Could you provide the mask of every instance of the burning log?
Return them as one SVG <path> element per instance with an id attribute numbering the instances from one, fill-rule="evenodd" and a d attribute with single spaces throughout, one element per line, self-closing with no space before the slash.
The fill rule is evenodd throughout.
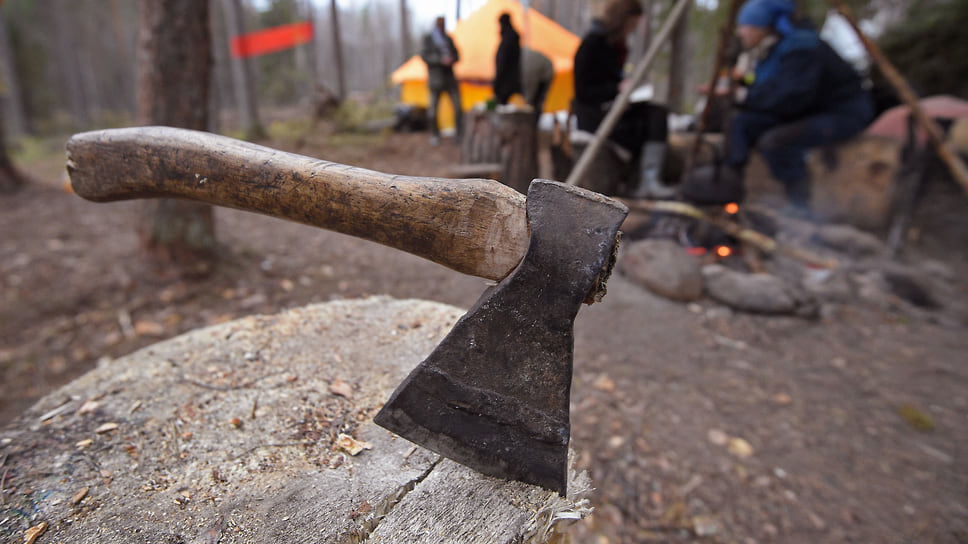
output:
<path id="1" fill-rule="evenodd" d="M 643 200 L 623 200 L 630 209 L 647 213 L 663 212 L 680 215 L 705 222 L 723 231 L 737 239 L 770 254 L 779 254 L 799 260 L 813 266 L 828 268 L 838 268 L 841 264 L 836 260 L 819 255 L 805 249 L 782 245 L 772 238 L 756 231 L 725 219 L 712 216 L 692 205 L 680 202 Z M 734 204 L 735 210 L 739 211 L 739 206 Z"/>

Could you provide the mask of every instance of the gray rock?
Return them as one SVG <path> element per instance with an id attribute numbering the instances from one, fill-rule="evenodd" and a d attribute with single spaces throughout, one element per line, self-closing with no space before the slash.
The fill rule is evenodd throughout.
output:
<path id="1" fill-rule="evenodd" d="M 710 297 L 735 309 L 757 313 L 780 314 L 815 315 L 817 311 L 817 305 L 804 293 L 780 278 L 769 274 L 753 274 L 738 272 L 720 265 L 709 265 L 702 269 L 706 290 Z"/>
<path id="2" fill-rule="evenodd" d="M 880 255 L 886 253 L 886 246 L 877 236 L 848 225 L 834 224 L 820 226 L 814 237 L 816 241 L 828 247 L 855 257 Z"/>
<path id="3" fill-rule="evenodd" d="M 670 240 L 658 239 L 648 239 L 631 244 L 618 262 L 619 271 L 631 280 L 664 297 L 679 301 L 693 301 L 701 297 L 703 289 L 703 281 L 701 268 L 698 259 L 690 255 L 678 244 Z"/>
<path id="4" fill-rule="evenodd" d="M 939 296 L 940 285 L 930 276 L 918 268 L 888 260 L 870 260 L 856 264 L 851 278 L 858 287 L 858 292 L 862 298 L 883 307 L 895 306 L 898 300 L 916 307 L 931 310 L 936 310 L 944 306 Z"/>
<path id="5" fill-rule="evenodd" d="M 934 278 L 942 280 L 946 282 L 953 282 L 957 279 L 957 275 L 953 268 L 948 264 L 940 261 L 928 259 L 930 260 L 924 260 L 920 265 L 922 271 L 926 274 Z"/>
<path id="6" fill-rule="evenodd" d="M 801 285 L 807 293 L 822 301 L 844 303 L 849 301 L 853 296 L 853 290 L 849 275 L 845 270 L 841 269 L 804 269 L 802 276 Z"/>

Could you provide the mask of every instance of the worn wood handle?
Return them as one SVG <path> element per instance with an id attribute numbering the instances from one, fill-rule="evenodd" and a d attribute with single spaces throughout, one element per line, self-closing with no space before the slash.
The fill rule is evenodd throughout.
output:
<path id="1" fill-rule="evenodd" d="M 496 181 L 476 179 L 462 180 L 391 175 L 285 152 L 205 132 L 165 127 L 141 127 L 88 132 L 75 135 L 67 143 L 67 167 L 75 193 L 84 198 L 98 202 L 157 197 L 181 198 L 265 214 L 352 235 L 415 254 L 463 273 L 498 280 L 508 275 L 524 255 L 529 242 L 524 195 Z"/>

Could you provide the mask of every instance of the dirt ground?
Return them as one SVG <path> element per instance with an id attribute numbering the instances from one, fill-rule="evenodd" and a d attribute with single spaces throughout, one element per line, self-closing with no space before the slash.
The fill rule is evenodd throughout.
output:
<path id="1" fill-rule="evenodd" d="M 709 300 L 688 306 L 659 298 L 616 275 L 604 302 L 584 309 L 577 319 L 572 444 L 593 480 L 595 515 L 572 529 L 576 542 L 848 543 L 968 543 L 968 325 L 854 304 L 829 305 L 817 320 L 737 314 Z M 334 233 L 233 210 L 216 210 L 217 229 L 223 255 L 217 273 L 203 281 L 160 282 L 142 260 L 133 228 L 142 203 L 91 204 L 63 190 L 62 164 L 51 161 L 28 166 L 35 182 L 17 194 L 0 197 L 0 374 L 0 420 L 4 425 L 35 400 L 94 366 L 100 357 L 113 357 L 201 326 L 321 301 L 380 294 L 434 300 L 468 308 L 484 289 L 484 282 L 387 248 Z M 334 161 L 400 174 L 444 176 L 459 154 L 451 141 L 431 149 L 424 134 L 262 142 Z M 944 262 L 958 279 L 968 272 L 968 203 L 955 187 L 939 184 L 915 220 L 921 237 L 907 252 L 908 259 L 930 258 Z"/>

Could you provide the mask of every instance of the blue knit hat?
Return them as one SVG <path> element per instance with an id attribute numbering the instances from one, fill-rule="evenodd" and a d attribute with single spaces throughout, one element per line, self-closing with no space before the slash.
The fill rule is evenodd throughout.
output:
<path id="1" fill-rule="evenodd" d="M 737 19 L 737 24 L 764 27 L 772 27 L 785 34 L 792 29 L 789 17 L 795 12 L 794 4 L 789 0 L 747 0 L 740 10 Z"/>

